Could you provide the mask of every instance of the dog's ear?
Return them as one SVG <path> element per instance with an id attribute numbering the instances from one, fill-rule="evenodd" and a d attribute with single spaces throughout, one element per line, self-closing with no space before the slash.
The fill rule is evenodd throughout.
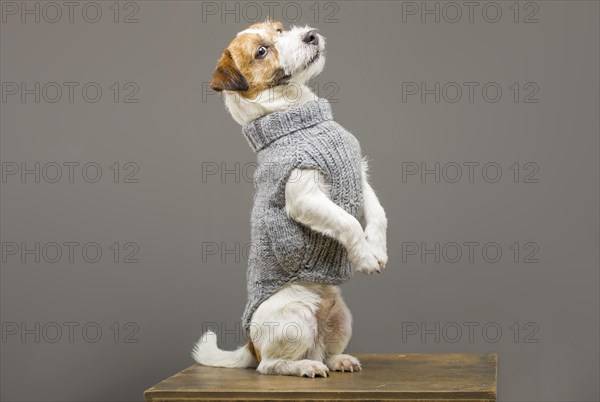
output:
<path id="1" fill-rule="evenodd" d="M 248 82 L 236 66 L 230 52 L 226 49 L 221 57 L 213 74 L 212 81 L 210 85 L 212 89 L 218 92 L 225 90 L 236 91 L 245 91 L 249 89 Z"/>

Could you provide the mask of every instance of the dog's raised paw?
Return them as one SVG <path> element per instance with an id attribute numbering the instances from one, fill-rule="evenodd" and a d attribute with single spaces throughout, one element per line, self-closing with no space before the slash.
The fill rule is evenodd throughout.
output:
<path id="1" fill-rule="evenodd" d="M 333 371 L 350 372 L 354 372 L 361 371 L 362 368 L 358 359 L 350 355 L 344 354 L 340 354 L 329 357 L 326 362 L 329 369 Z"/>
<path id="2" fill-rule="evenodd" d="M 354 266 L 355 271 L 363 273 L 369 275 L 381 272 L 381 266 L 374 255 L 373 255 L 369 249 L 365 247 L 356 254 L 351 257 L 353 268 Z"/>
<path id="3" fill-rule="evenodd" d="M 329 377 L 329 368 L 324 364 L 318 361 L 308 360 L 303 360 L 299 362 L 300 368 L 300 376 L 313 378 L 318 377 Z"/>

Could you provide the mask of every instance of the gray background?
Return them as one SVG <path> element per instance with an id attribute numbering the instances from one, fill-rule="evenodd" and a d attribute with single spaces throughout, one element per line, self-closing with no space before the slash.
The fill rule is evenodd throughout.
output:
<path id="1" fill-rule="evenodd" d="M 519 22 L 514 22 L 513 2 L 495 2 L 504 12 L 496 24 L 482 18 L 483 1 L 469 23 L 466 7 L 457 23 L 404 14 L 401 1 L 321 3 L 316 17 L 313 2 L 298 3 L 283 16 L 281 2 L 273 16 L 289 24 L 299 7 L 303 14 L 299 22 L 318 27 L 328 40 L 328 63 L 316 84 L 322 96 L 332 99 L 336 119 L 360 139 L 364 153 L 372 159 L 372 182 L 389 216 L 389 266 L 381 276 L 356 278 L 342 288 L 355 320 L 350 352 L 499 352 L 499 399 L 507 401 L 590 401 L 599 399 L 599 251 L 599 117 L 599 3 L 594 1 L 542 1 L 520 4 Z M 9 15 L 1 27 L 1 81 L 22 83 L 80 82 L 73 104 L 64 97 L 56 103 L 10 95 L 1 105 L 1 157 L 5 174 L 13 163 L 80 162 L 72 184 L 65 176 L 57 183 L 12 174 L 2 182 L 2 244 L 47 245 L 48 257 L 53 242 L 99 243 L 103 253 L 99 263 L 85 262 L 78 247 L 71 263 L 65 250 L 59 262 L 34 261 L 34 256 L 6 255 L 1 270 L 1 313 L 2 327 L 1 396 L 3 400 L 142 400 L 143 390 L 191 364 L 190 348 L 208 322 L 221 324 L 222 346 L 232 348 L 244 341 L 236 329 L 246 299 L 244 248 L 248 241 L 253 186 L 248 177 L 255 157 L 217 96 L 204 90 L 222 49 L 255 15 L 252 10 L 222 17 L 203 14 L 202 3 L 185 1 L 138 1 L 137 23 L 121 22 L 134 9 L 121 2 L 120 22 L 114 24 L 109 2 L 96 2 L 104 11 L 99 23 L 87 23 L 76 8 L 74 21 L 36 22 Z M 402 82 L 480 83 L 472 103 L 465 92 L 458 103 L 410 96 L 402 103 Z M 452 169 L 436 183 L 432 175 L 402 177 L 407 165 L 426 163 L 431 170 L 436 164 L 480 162 L 471 184 L 465 166 L 461 180 L 451 184 Z M 485 261 L 479 245 L 471 262 L 466 253 L 455 263 L 452 244 L 497 242 L 503 255 L 496 263 Z M 138 103 L 123 103 L 124 90 L 115 104 L 109 85 L 136 82 Z M 431 248 L 449 245 L 439 262 L 404 252 L 412 244 Z M 90 184 L 81 177 L 81 165 L 95 161 L 103 168 L 100 181 Z M 81 86 L 96 81 L 104 90 L 97 104 L 82 99 Z M 495 81 L 504 91 L 496 104 L 482 98 L 481 87 Z M 503 168 L 496 184 L 482 178 L 481 167 L 491 161 Z M 138 244 L 137 263 L 124 263 L 127 242 Z M 236 170 L 239 175 L 204 175 L 212 165 Z M 524 103 L 529 81 L 538 86 L 537 103 Z M 127 162 L 135 162 L 137 183 L 124 183 Z M 117 241 L 122 251 L 115 264 L 110 246 Z M 522 89 L 517 103 L 510 88 L 515 81 Z M 537 5 L 536 23 L 522 22 Z M 118 184 L 109 167 L 120 162 Z M 520 252 L 516 263 L 510 246 L 517 241 Z M 509 166 L 519 162 L 518 184 Z M 523 177 L 537 167 L 532 184 Z M 216 243 L 218 255 L 202 252 Z M 524 262 L 533 250 L 538 262 Z M 14 325 L 30 333 L 13 335 Z M 70 343 L 67 324 L 76 328 Z M 331 13 L 337 22 L 323 20 Z M 259 2 L 264 17 L 268 7 Z"/>

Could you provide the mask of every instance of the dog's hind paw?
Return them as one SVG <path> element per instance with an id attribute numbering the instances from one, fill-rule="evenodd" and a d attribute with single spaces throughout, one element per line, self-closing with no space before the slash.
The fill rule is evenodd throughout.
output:
<path id="1" fill-rule="evenodd" d="M 344 354 L 330 356 L 326 361 L 328 368 L 333 371 L 350 372 L 356 372 L 362 370 L 360 363 L 358 359 L 350 355 Z"/>
<path id="2" fill-rule="evenodd" d="M 313 378 L 318 377 L 329 377 L 329 368 L 324 364 L 318 361 L 308 360 L 299 361 L 300 376 Z"/>

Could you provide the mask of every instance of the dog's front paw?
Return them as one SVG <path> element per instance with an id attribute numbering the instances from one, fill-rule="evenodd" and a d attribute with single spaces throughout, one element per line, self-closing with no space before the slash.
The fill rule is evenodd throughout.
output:
<path id="1" fill-rule="evenodd" d="M 380 230 L 369 227 L 365 228 L 365 239 L 372 253 L 377 260 L 380 267 L 384 269 L 388 261 L 386 242 L 386 238 L 384 233 Z"/>
<path id="2" fill-rule="evenodd" d="M 355 271 L 363 273 L 369 275 L 381 272 L 381 266 L 375 256 L 371 251 L 369 247 L 365 244 L 362 248 L 352 256 L 351 261 Z"/>

